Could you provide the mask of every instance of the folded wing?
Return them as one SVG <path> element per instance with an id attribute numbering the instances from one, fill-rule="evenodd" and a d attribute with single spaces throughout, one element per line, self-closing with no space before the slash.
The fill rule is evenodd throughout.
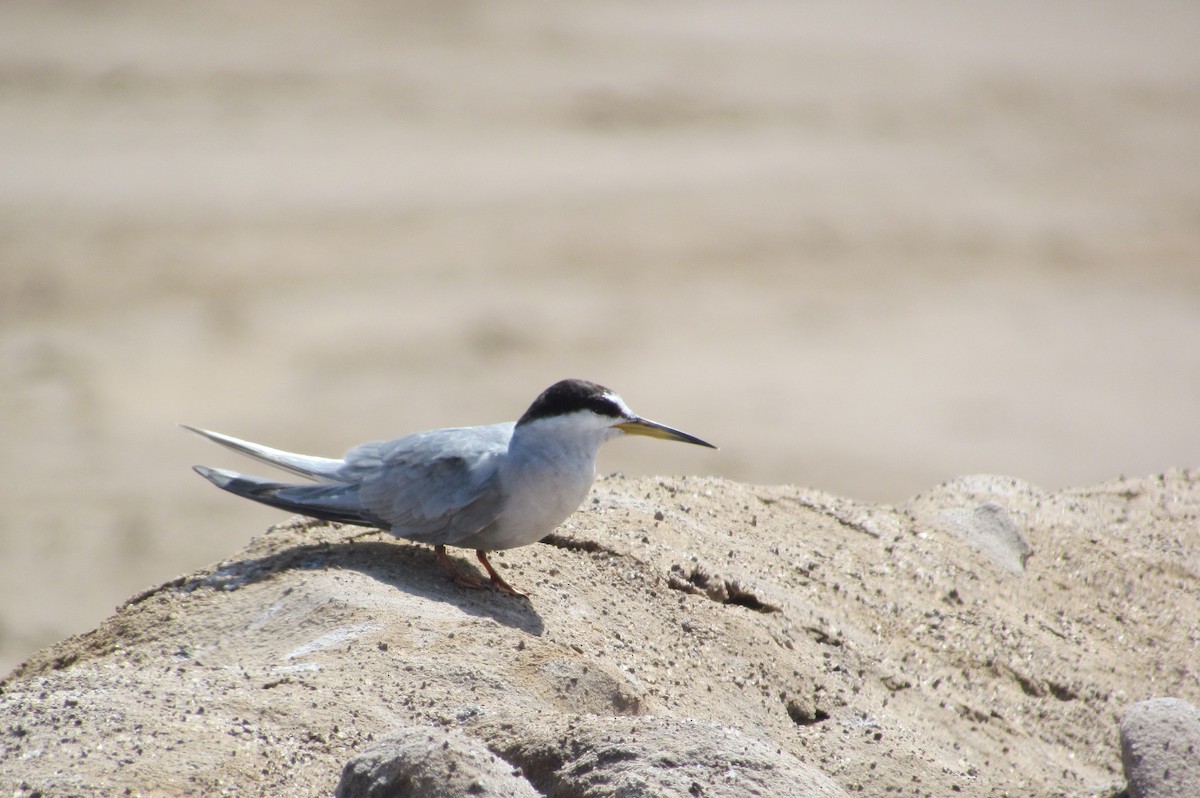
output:
<path id="1" fill-rule="evenodd" d="M 396 440 L 363 444 L 347 453 L 342 467 L 334 478 L 357 486 L 357 495 L 364 512 L 387 522 L 394 534 L 404 538 L 434 544 L 455 542 L 476 533 L 494 521 L 504 504 L 499 474 L 514 424 L 508 423 L 488 426 L 437 430 L 413 434 Z"/>
<path id="2" fill-rule="evenodd" d="M 496 520 L 503 503 L 500 469 L 514 425 L 510 423 L 479 427 L 447 429 L 418 433 L 389 441 L 367 443 L 350 450 L 343 459 L 324 458 L 282 451 L 222 434 L 183 425 L 187 429 L 239 453 L 318 483 L 286 483 L 199 465 L 195 470 L 221 489 L 269 506 L 327 520 L 385 529 L 402 538 L 434 544 L 452 544 L 478 532 Z"/>

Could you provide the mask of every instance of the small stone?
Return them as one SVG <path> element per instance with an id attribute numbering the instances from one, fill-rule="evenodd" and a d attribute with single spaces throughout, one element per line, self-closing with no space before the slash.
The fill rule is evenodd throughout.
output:
<path id="1" fill-rule="evenodd" d="M 463 733 L 429 726 L 414 726 L 376 743 L 345 764 L 335 795 L 340 798 L 460 798 L 464 795 L 493 796 L 508 798 L 537 798 L 538 794 L 524 778 L 514 778 L 511 766 L 493 755 L 483 743 Z"/>
<path id="2" fill-rule="evenodd" d="M 1194 798 L 1200 794 L 1200 711 L 1188 702 L 1174 698 L 1156 698 L 1135 703 L 1126 709 L 1119 726 L 1122 762 L 1129 789 L 1130 798 Z"/>

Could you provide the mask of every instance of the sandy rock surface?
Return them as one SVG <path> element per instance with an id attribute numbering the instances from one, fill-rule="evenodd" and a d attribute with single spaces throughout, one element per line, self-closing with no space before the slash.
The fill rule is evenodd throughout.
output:
<path id="1" fill-rule="evenodd" d="M 451 769 L 513 795 L 1021 795 L 1111 796 L 1124 787 L 1117 723 L 1129 704 L 1156 695 L 1198 703 L 1200 474 L 1176 472 L 1052 493 L 1010 478 L 972 477 L 938 487 L 903 506 L 873 506 L 794 487 L 758 487 L 717 479 L 603 478 L 589 502 L 548 541 L 493 558 L 529 601 L 454 586 L 437 567 L 431 550 L 360 530 L 292 520 L 259 536 L 233 558 L 137 595 L 97 629 L 43 650 L 7 677 L 0 688 L 0 793 L 13 796 L 91 794 L 309 796 L 333 794 L 349 761 L 364 780 L 343 795 L 365 795 L 385 764 L 415 780 Z M 1003 513 L 1033 552 L 1016 571 L 938 520 L 981 507 L 989 529 Z"/>

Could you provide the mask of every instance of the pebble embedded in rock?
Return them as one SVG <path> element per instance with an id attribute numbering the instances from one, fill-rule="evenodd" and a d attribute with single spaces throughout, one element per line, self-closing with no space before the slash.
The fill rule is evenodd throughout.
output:
<path id="1" fill-rule="evenodd" d="M 514 774 L 512 766 L 492 754 L 483 744 L 464 734 L 429 726 L 414 726 L 405 729 L 403 733 L 380 741 L 346 763 L 335 794 L 338 798 L 459 798 L 464 795 L 501 798 L 537 798 L 538 794 L 524 778 Z"/>
<path id="2" fill-rule="evenodd" d="M 1200 794 L 1200 711 L 1188 702 L 1175 698 L 1155 698 L 1135 703 L 1127 708 L 1120 722 L 1121 756 L 1131 798 L 1194 798 Z"/>

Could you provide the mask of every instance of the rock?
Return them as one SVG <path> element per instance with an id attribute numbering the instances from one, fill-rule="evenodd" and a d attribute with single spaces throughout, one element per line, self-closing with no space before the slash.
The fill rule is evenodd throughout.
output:
<path id="1" fill-rule="evenodd" d="M 1195 798 L 1200 795 L 1200 711 L 1190 703 L 1176 698 L 1156 698 L 1135 703 L 1126 709 L 1120 723 L 1121 758 L 1131 798 Z"/>
<path id="2" fill-rule="evenodd" d="M 523 731 L 514 735 L 510 723 L 493 732 L 492 745 L 503 751 L 507 759 L 519 763 L 542 795 L 586 796 L 590 798 L 704 796 L 708 798 L 742 798 L 750 795 L 765 798 L 847 798 L 847 793 L 827 776 L 784 751 L 742 731 L 699 720 L 651 717 L 615 718 L 582 716 L 545 723 L 541 718 L 534 724 L 516 724 Z"/>
<path id="3" fill-rule="evenodd" d="M 903 507 L 872 506 L 792 486 L 752 486 L 716 479 L 601 479 L 588 506 L 547 543 L 499 553 L 492 560 L 529 599 L 463 589 L 445 577 L 429 548 L 322 523 L 279 525 L 221 563 L 141 592 L 95 629 L 42 650 L 0 683 L 0 795 L 272 796 L 428 794 L 767 796 L 814 795 L 1078 795 L 1082 785 L 1122 784 L 1117 736 L 1081 733 L 1109 726 L 1115 698 L 1150 683 L 1196 705 L 1194 619 L 1200 616 L 1196 551 L 1200 477 L 1178 472 L 1050 493 L 994 478 L 952 482 Z M 928 522 L 962 511 L 984 526 L 1007 527 L 1001 512 L 975 509 L 992 501 L 1039 545 L 1020 579 Z"/>
<path id="4" fill-rule="evenodd" d="M 1033 551 L 1031 545 L 1003 506 L 994 502 L 984 502 L 967 511 L 956 511 L 945 516 L 953 520 L 956 532 L 969 544 L 989 557 L 993 562 L 1012 573 L 1024 572 L 1026 561 Z"/>
<path id="5" fill-rule="evenodd" d="M 520 773 L 488 751 L 482 744 L 460 732 L 419 725 L 406 728 L 404 732 L 380 741 L 346 763 L 335 794 L 339 798 L 458 798 L 468 796 L 507 798 L 537 798 L 538 794 Z"/>
<path id="6" fill-rule="evenodd" d="M 953 534 L 987 557 L 996 565 L 1013 575 L 1022 573 L 1033 549 L 1021 527 L 1013 517 L 1010 508 L 1026 505 L 1041 492 L 1027 483 L 1013 478 L 988 475 L 976 475 L 957 479 L 942 485 L 910 502 L 915 516 L 929 528 Z"/>

